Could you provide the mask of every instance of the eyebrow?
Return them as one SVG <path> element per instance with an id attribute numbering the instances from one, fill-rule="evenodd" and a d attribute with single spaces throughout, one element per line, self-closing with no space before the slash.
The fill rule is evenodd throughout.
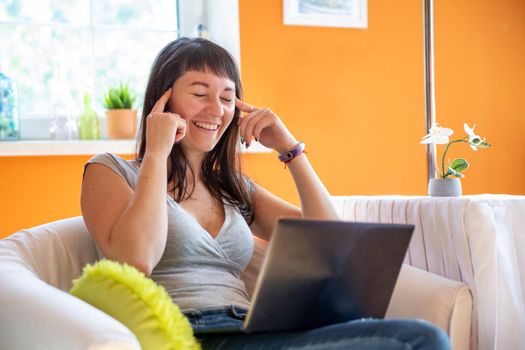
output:
<path id="1" fill-rule="evenodd" d="M 208 85 L 210 84 L 200 81 L 195 81 L 188 85 L 190 86 L 194 86 L 198 85 L 203 86 L 207 88 L 211 87 Z M 227 87 L 223 90 L 226 91 L 231 91 L 235 92 L 235 89 L 230 87 Z"/>

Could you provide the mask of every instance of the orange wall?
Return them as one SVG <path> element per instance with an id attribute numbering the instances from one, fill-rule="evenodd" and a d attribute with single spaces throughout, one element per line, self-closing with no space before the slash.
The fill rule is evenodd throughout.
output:
<path id="1" fill-rule="evenodd" d="M 426 190 L 425 147 L 417 144 L 424 133 L 422 18 L 421 1 L 369 1 L 369 28 L 365 30 L 352 29 L 287 26 L 282 25 L 282 0 L 255 1 L 240 0 L 241 51 L 242 69 L 246 101 L 259 106 L 268 106 L 278 113 L 296 137 L 306 141 L 310 159 L 331 193 L 338 195 L 351 194 L 424 194 Z M 525 3 L 521 0 L 502 0 L 495 3 L 488 0 L 442 0 L 435 4 L 436 80 L 438 121 L 463 136 L 462 122 L 478 123 L 477 131 L 495 145 L 492 149 L 474 152 L 464 145 L 457 145 L 451 156 L 464 156 L 472 163 L 463 181 L 464 193 L 498 193 L 525 194 L 525 149 L 522 145 L 522 135 L 525 131 L 525 96 L 521 82 L 525 81 Z M 80 213 L 78 200 L 83 163 L 90 157 L 0 157 L 0 237 L 19 229 Z M 285 199 L 298 203 L 291 178 L 272 154 L 245 156 L 245 169 L 254 179 Z"/>
<path id="2" fill-rule="evenodd" d="M 0 193 L 1 197 L 0 206 L 0 238 L 21 229 L 72 216 L 80 215 L 80 209 L 79 198 L 83 166 L 90 156 L 56 156 L 54 157 L 0 157 Z"/>
<path id="3" fill-rule="evenodd" d="M 426 194 L 425 148 L 417 143 L 425 132 L 423 62 L 422 1 L 368 1 L 369 26 L 366 30 L 335 28 L 284 26 L 282 22 L 282 0 L 256 1 L 240 0 L 241 56 L 246 96 L 252 103 L 270 106 L 277 111 L 296 136 L 306 141 L 312 162 L 332 194 Z M 463 122 L 479 125 L 475 130 L 495 145 L 492 149 L 474 152 L 466 145 L 454 145 L 449 156 L 463 156 L 472 163 L 463 182 L 464 194 L 489 193 L 525 194 L 525 149 L 522 145 L 522 135 L 525 131 L 525 39 L 525 3 L 521 0 L 503 0 L 496 3 L 488 0 L 435 1 L 435 49 L 437 121 L 455 130 L 455 136 L 464 137 Z M 279 166 L 268 162 L 252 165 L 261 182 L 279 193 L 292 198 L 289 181 L 285 174 L 273 169 Z M 265 176 L 271 166 L 273 176 Z"/>

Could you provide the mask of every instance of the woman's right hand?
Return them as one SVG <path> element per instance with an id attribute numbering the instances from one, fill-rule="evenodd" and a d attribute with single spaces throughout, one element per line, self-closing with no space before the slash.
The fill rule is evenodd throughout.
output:
<path id="1" fill-rule="evenodd" d="M 170 88 L 156 102 L 152 110 L 146 119 L 146 154 L 157 154 L 167 158 L 171 151 L 174 144 L 182 139 L 186 133 L 186 120 L 177 114 L 169 112 L 164 112 L 165 107 L 171 96 L 172 88 Z"/>

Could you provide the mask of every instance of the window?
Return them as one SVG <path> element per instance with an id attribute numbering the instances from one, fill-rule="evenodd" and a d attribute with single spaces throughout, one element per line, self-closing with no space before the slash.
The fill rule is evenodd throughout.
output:
<path id="1" fill-rule="evenodd" d="M 164 45 L 178 36 L 177 0 L 139 0 L 131 1 L 109 0 L 0 0 L 0 71 L 16 82 L 22 139 L 49 138 L 46 122 L 50 116 L 50 85 L 58 65 L 65 77 L 74 102 L 74 112 L 77 116 L 82 108 L 82 97 L 85 91 L 92 92 L 99 117 L 103 115 L 101 105 L 102 95 L 108 86 L 120 82 L 127 82 L 142 97 L 150 67 L 155 56 Z"/>

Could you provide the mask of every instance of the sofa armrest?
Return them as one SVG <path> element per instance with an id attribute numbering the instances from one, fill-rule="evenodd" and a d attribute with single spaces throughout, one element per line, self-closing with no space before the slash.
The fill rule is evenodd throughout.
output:
<path id="1" fill-rule="evenodd" d="M 448 332 L 453 350 L 469 350 L 472 310 L 472 296 L 469 288 L 463 283 L 451 280 L 408 265 L 403 265 L 387 311 L 386 318 L 417 318 L 426 320 Z"/>
<path id="2" fill-rule="evenodd" d="M 100 350 L 104 349 L 139 350 L 140 345 L 137 339 L 129 329 L 113 318 L 83 301 L 40 280 L 30 272 L 0 272 L 0 336 L 2 349 L 43 349 Z"/>

